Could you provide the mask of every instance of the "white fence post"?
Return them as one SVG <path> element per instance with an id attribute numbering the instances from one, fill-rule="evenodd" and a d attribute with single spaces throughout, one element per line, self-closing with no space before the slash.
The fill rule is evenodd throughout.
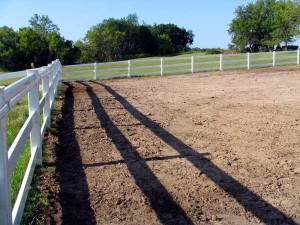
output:
<path id="1" fill-rule="evenodd" d="M 299 67 L 300 63 L 300 50 L 297 50 L 297 64 Z"/>
<path id="2" fill-rule="evenodd" d="M 276 65 L 276 51 L 273 51 L 273 67 L 277 66 Z"/>
<path id="3" fill-rule="evenodd" d="M 41 139 L 41 135 L 40 128 L 41 130 L 40 121 L 39 98 L 39 87 L 38 82 L 28 93 L 28 103 L 29 115 L 30 117 L 33 113 L 34 114 L 32 118 L 32 129 L 30 133 L 30 140 L 31 152 L 32 156 L 34 153 L 35 148 L 37 152 L 37 163 L 38 165 L 42 165 L 42 154 Z M 39 76 L 38 74 L 38 70 L 36 69 L 32 69 L 34 70 L 27 70 L 27 77 L 32 76 L 34 76 L 35 80 L 37 80 Z"/>
<path id="4" fill-rule="evenodd" d="M 220 71 L 224 70 L 223 69 L 223 54 L 220 54 Z"/>
<path id="5" fill-rule="evenodd" d="M 94 65 L 94 80 L 97 80 L 97 72 L 98 74 L 97 62 L 95 62 Z"/>
<path id="6" fill-rule="evenodd" d="M 248 52 L 247 55 L 247 69 L 250 70 L 250 52 Z"/>
<path id="7" fill-rule="evenodd" d="M 48 64 L 48 67 L 51 68 L 49 75 L 49 94 L 50 106 L 50 110 L 51 110 L 54 104 L 53 105 L 54 101 L 54 83 L 53 85 L 54 79 L 53 81 L 54 72 L 55 72 L 53 68 L 52 69 L 52 64 Z"/>
<path id="8" fill-rule="evenodd" d="M 161 56 L 161 61 L 160 59 L 161 63 L 161 74 L 159 75 L 163 75 L 164 73 L 163 67 L 164 65 L 164 60 Z"/>
<path id="9" fill-rule="evenodd" d="M 194 56 L 191 56 L 191 73 L 194 73 Z"/>
<path id="10" fill-rule="evenodd" d="M 49 78 L 50 74 L 49 71 L 49 67 L 43 67 L 43 71 L 44 71 L 48 72 L 47 77 L 46 75 L 42 81 L 43 95 L 43 96 L 47 96 L 45 98 L 45 104 L 43 110 L 43 118 L 45 122 L 46 120 L 46 128 L 49 128 L 50 126 L 50 118 L 51 114 L 50 107 L 50 100 L 49 83 Z"/>
<path id="11" fill-rule="evenodd" d="M 131 77 L 131 60 L 128 60 L 128 77 Z"/>
<path id="12" fill-rule="evenodd" d="M 57 88 L 59 81 L 59 70 L 57 65 L 57 61 L 53 61 L 52 64 L 52 65 L 54 68 L 55 73 L 54 74 L 54 88 L 53 86 L 54 92 L 54 99 L 57 94 Z M 53 102 L 54 104 L 54 100 L 53 98 Z"/>
<path id="13" fill-rule="evenodd" d="M 0 118 L 0 224 L 12 224 L 12 213 L 10 191 L 10 181 L 7 168 L 8 168 L 8 160 L 7 141 L 6 122 L 6 118 L 5 116 L 2 118 Z M 0 87 L 0 109 L 5 105 L 4 98 L 4 87 Z"/>

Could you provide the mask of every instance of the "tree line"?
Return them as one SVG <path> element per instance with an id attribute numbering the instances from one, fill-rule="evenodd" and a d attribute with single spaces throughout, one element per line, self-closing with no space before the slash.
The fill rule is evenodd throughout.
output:
<path id="1" fill-rule="evenodd" d="M 5 26 L 0 28 L 0 67 L 2 70 L 13 71 L 26 69 L 31 67 L 32 63 L 37 67 L 44 66 L 53 60 L 59 58 L 63 64 L 72 64 L 77 61 L 80 56 L 80 50 L 73 42 L 62 37 L 57 26 L 52 22 L 48 16 L 41 16 L 36 14 L 29 20 L 30 26 L 28 27 L 21 28 L 17 31 L 15 31 L 11 28 Z"/>
<path id="2" fill-rule="evenodd" d="M 229 25 L 229 29 L 228 31 L 232 38 L 232 44 L 229 45 L 229 48 L 242 50 L 243 51 L 247 51 L 256 52 L 260 50 L 264 50 L 271 51 L 276 49 L 280 49 L 282 45 L 284 49 L 288 50 L 288 44 L 292 42 L 299 36 L 300 16 L 300 5 L 299 1 L 283 0 L 275 1 L 277 0 L 257 0 L 256 2 L 245 5 L 238 6 L 235 11 L 236 16 Z"/>
<path id="3" fill-rule="evenodd" d="M 105 61 L 111 61 L 120 60 L 144 56 L 163 55 L 174 54 L 185 51 L 193 42 L 194 35 L 191 30 L 187 30 L 184 28 L 180 28 L 174 24 L 157 24 L 151 25 L 143 24 L 139 24 L 137 15 L 133 14 L 129 14 L 126 18 L 118 19 L 110 18 L 92 27 L 87 33 L 84 39 L 81 41 L 76 42 L 76 44 L 81 50 L 81 56 L 79 60 L 81 62 L 91 62 L 96 61 L 100 62 Z"/>
<path id="4" fill-rule="evenodd" d="M 180 28 L 174 24 L 160 24 L 148 25 L 144 23 L 139 25 L 138 17 L 134 14 L 130 14 L 125 18 L 118 19 L 110 18 L 90 28 L 83 39 L 74 43 L 61 36 L 58 26 L 52 22 L 48 16 L 35 14 L 29 21 L 30 26 L 21 28 L 17 31 L 5 26 L 0 28 L 0 68 L 3 70 L 12 71 L 25 69 L 29 68 L 33 62 L 36 68 L 45 65 L 58 57 L 63 65 L 78 63 L 114 61 L 145 56 L 164 55 L 175 54 L 179 52 L 186 51 L 193 42 L 194 35 L 191 30 Z"/>

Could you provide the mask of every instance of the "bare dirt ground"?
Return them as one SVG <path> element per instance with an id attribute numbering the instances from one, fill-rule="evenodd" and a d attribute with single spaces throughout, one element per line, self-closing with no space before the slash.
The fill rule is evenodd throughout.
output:
<path id="1" fill-rule="evenodd" d="M 55 224 L 220 224 L 300 224 L 300 67 L 282 67 L 245 71 L 217 72 L 188 75 L 140 78 L 120 79 L 105 81 L 64 83 L 65 95 L 61 118 L 57 121 L 58 133 L 49 135 L 46 145 L 48 151 L 54 155 L 56 168 L 55 176 L 58 187 L 52 197 L 52 207 L 49 211 L 49 222 Z M 55 184 L 46 180 L 45 186 L 49 188 Z"/>

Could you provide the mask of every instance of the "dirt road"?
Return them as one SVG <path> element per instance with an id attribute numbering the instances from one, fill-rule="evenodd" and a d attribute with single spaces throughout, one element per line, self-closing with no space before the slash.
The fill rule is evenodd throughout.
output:
<path id="1" fill-rule="evenodd" d="M 55 159 L 58 188 L 56 199 L 49 216 L 52 223 L 61 224 L 225 224 L 300 224 L 300 70 L 296 67 L 281 67 L 283 68 L 228 72 L 218 72 L 176 76 L 122 79 L 106 81 L 64 83 L 65 95 L 61 118 L 58 122 L 58 133 L 49 135 L 47 145 L 48 151 L 53 152 Z"/>

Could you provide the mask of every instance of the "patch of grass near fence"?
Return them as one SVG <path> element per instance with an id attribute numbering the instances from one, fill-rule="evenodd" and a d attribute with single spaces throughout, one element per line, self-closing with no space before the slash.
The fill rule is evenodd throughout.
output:
<path id="1" fill-rule="evenodd" d="M 27 97 L 25 97 L 8 113 L 6 118 L 7 130 L 7 140 L 8 148 L 10 147 L 25 121 L 28 117 L 28 112 L 27 103 L 28 105 Z M 11 186 L 11 197 L 12 203 L 14 203 L 17 197 L 18 192 L 30 158 L 30 152 L 29 141 L 27 141 L 24 148 L 18 161 L 15 169 L 10 180 Z"/>
<path id="2" fill-rule="evenodd" d="M 6 117 L 7 135 L 7 139 L 8 149 L 9 149 L 24 123 L 28 117 L 28 99 L 26 95 L 21 101 L 17 103 L 17 105 L 13 107 Z M 11 190 L 11 199 L 13 205 L 18 194 L 24 175 L 31 155 L 29 137 L 24 147 L 20 157 L 17 163 L 10 180 Z M 42 115 L 41 116 L 41 123 L 43 122 Z M 40 91 L 40 99 L 42 95 Z"/>
<path id="3" fill-rule="evenodd" d="M 4 80 L 0 80 L 0 86 L 7 86 L 21 79 L 22 77 L 18 78 L 16 78 Z"/>
<path id="4" fill-rule="evenodd" d="M 34 173 L 31 185 L 31 188 L 29 192 L 24 211 L 21 223 L 25 225 L 32 224 L 48 224 L 50 223 L 46 218 L 49 213 L 50 202 L 48 196 L 51 195 L 51 191 L 45 191 L 43 187 L 44 187 L 45 177 L 48 177 L 55 173 L 55 167 L 54 162 L 55 160 L 51 154 L 50 155 L 45 146 L 45 142 L 43 142 L 43 166 L 37 166 Z M 51 113 L 51 119 L 52 123 L 51 128 L 47 129 L 47 133 L 57 133 L 57 127 L 55 123 L 58 117 L 61 113 L 61 104 L 55 103 L 55 106 Z M 57 96 L 61 96 L 63 91 L 62 88 L 58 88 Z M 54 189 L 55 185 L 53 182 L 52 186 Z M 57 103 L 57 97 L 55 101 Z"/>

